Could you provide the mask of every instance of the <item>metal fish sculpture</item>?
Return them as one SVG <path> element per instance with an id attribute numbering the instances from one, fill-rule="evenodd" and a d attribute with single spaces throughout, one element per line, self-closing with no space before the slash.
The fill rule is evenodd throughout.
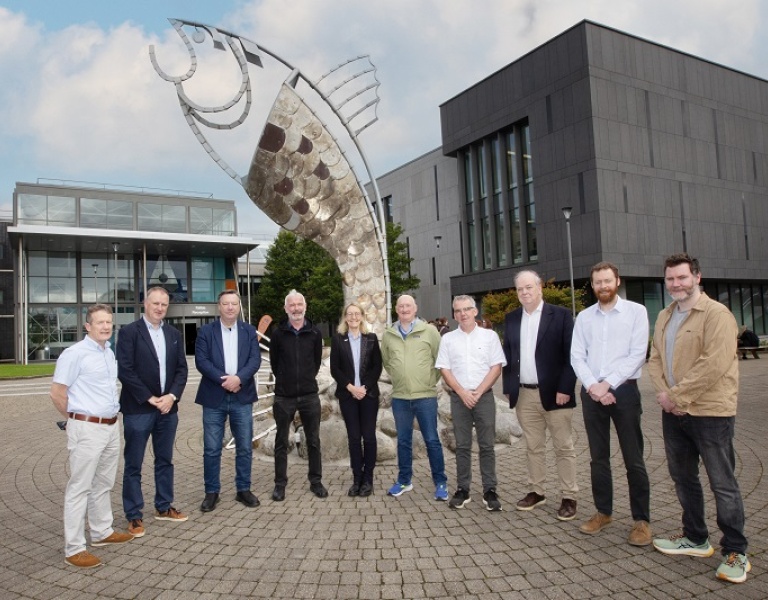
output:
<path id="1" fill-rule="evenodd" d="M 339 65 L 314 82 L 286 61 L 252 41 L 227 31 L 191 21 L 169 19 L 187 47 L 191 62 L 189 70 L 183 76 L 170 76 L 163 71 L 156 60 L 154 46 L 150 46 L 150 59 L 159 76 L 175 85 L 183 115 L 199 142 L 218 165 L 244 189 L 253 202 L 278 225 L 323 247 L 337 263 L 342 274 L 345 304 L 356 301 L 362 307 L 366 319 L 373 331 L 380 335 L 389 322 L 391 302 L 383 209 L 376 182 L 357 136 L 377 120 L 378 86 L 375 68 L 367 56 L 361 56 Z M 240 177 L 212 147 L 198 125 L 216 129 L 233 129 L 247 120 L 252 104 L 252 91 L 248 63 L 261 67 L 264 54 L 272 57 L 290 70 L 269 113 L 246 176 Z M 240 67 L 242 83 L 234 98 L 222 106 L 204 107 L 192 102 L 184 90 L 184 85 L 197 71 L 197 57 L 184 27 L 193 29 L 192 40 L 200 44 L 210 37 L 216 50 L 230 49 Z M 337 140 L 297 87 L 300 81 L 325 102 L 347 133 L 365 167 L 375 195 L 376 209 Z M 244 98 L 242 115 L 230 123 L 214 123 L 201 114 L 227 112 Z M 349 76 L 339 81 L 338 74 L 351 72 Z"/>

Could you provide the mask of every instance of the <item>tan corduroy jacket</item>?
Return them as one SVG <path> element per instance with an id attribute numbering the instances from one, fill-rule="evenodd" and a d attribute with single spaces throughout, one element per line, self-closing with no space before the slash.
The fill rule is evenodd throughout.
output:
<path id="1" fill-rule="evenodd" d="M 665 331 L 673 310 L 677 309 L 677 302 L 673 303 L 660 313 L 656 322 L 648 371 L 657 392 L 666 392 L 679 409 L 693 416 L 732 416 L 736 414 L 739 377 L 738 368 L 737 341 L 738 328 L 734 316 L 726 306 L 709 298 L 704 292 L 678 330 L 675 340 L 673 363 L 673 372 L 676 385 L 670 388 L 668 384 L 668 371 L 665 350 Z"/>

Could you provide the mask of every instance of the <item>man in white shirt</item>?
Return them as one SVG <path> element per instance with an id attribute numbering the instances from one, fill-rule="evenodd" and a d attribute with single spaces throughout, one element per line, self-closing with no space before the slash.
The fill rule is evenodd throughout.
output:
<path id="1" fill-rule="evenodd" d="M 650 487 L 643 454 L 644 444 L 641 426 L 642 404 L 637 381 L 646 358 L 648 346 L 649 324 L 645 306 L 623 299 L 617 294 L 620 283 L 618 268 L 610 262 L 601 262 L 591 268 L 591 285 L 599 302 L 579 313 L 575 324 L 571 352 L 572 365 L 582 385 L 581 396 L 585 428 L 589 441 L 592 491 L 597 513 L 580 527 L 581 532 L 594 535 L 612 522 L 613 500 L 613 485 L 610 461 L 610 422 L 613 421 L 626 468 L 632 517 L 634 522 L 628 541 L 631 545 L 642 546 L 651 544 L 650 515 Z"/>
<path id="2" fill-rule="evenodd" d="M 119 403 L 117 391 L 117 364 L 109 341 L 113 324 L 111 307 L 101 304 L 88 307 L 85 326 L 87 337 L 63 351 L 57 362 L 50 393 L 55 408 L 68 419 L 66 429 L 68 440 L 70 478 L 65 491 L 64 511 L 65 563 L 81 568 L 98 567 L 102 561 L 86 550 L 85 523 L 87 517 L 93 546 L 104 546 L 124 543 L 134 539 L 131 534 L 114 531 L 110 493 L 116 477 L 120 447 L 120 432 L 116 426 Z"/>
<path id="3" fill-rule="evenodd" d="M 533 271 L 527 270 L 518 273 L 514 280 L 521 307 L 506 315 L 503 347 L 507 363 L 503 371 L 504 392 L 515 410 L 526 441 L 529 478 L 527 495 L 516 504 L 517 510 L 529 511 L 546 502 L 546 438 L 548 429 L 554 447 L 561 499 L 556 515 L 559 520 L 573 520 L 577 510 L 576 454 L 573 441 L 572 428 L 573 411 L 576 405 L 575 391 L 576 377 L 570 363 L 570 354 L 573 325 L 573 318 L 570 310 L 544 302 L 541 277 Z"/>
<path id="4" fill-rule="evenodd" d="M 459 328 L 444 335 L 441 339 L 435 367 L 441 370 L 444 381 L 451 389 L 451 411 L 456 442 L 457 490 L 449 503 L 450 508 L 460 509 L 470 501 L 472 429 L 474 424 L 478 442 L 480 470 L 483 487 L 483 501 L 488 511 L 498 511 L 502 509 L 496 491 L 497 482 L 495 467 L 495 431 L 496 407 L 492 388 L 506 362 L 498 336 L 495 331 L 479 327 L 476 322 L 477 310 L 475 301 L 471 296 L 459 295 L 453 299 L 454 318 L 459 323 Z"/>

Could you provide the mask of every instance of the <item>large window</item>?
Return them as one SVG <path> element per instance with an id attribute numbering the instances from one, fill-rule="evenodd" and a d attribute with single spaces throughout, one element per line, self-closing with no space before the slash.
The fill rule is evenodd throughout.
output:
<path id="1" fill-rule="evenodd" d="M 218 235 L 230 236 L 234 234 L 234 212 L 230 210 L 204 207 L 190 207 L 190 223 L 191 233 L 197 234 Z"/>
<path id="2" fill-rule="evenodd" d="M 522 140 L 524 191 L 528 261 L 534 261 L 538 259 L 536 222 L 535 205 L 535 198 L 533 184 L 533 175 L 532 154 L 530 136 L 530 129 L 529 125 L 525 125 L 522 129 Z"/>
<path id="3" fill-rule="evenodd" d="M 87 228 L 100 228 L 124 230 L 133 230 L 133 203 L 128 201 L 123 201 L 81 198 L 80 201 L 80 226 Z"/>
<path id="4" fill-rule="evenodd" d="M 36 251 L 29 251 L 28 256 L 28 273 L 29 289 L 28 298 L 30 303 L 77 303 L 76 283 L 77 279 L 77 262 L 75 253 Z"/>
<path id="5" fill-rule="evenodd" d="M 43 307 L 31 307 L 28 312 L 28 329 L 29 359 L 56 359 L 65 348 L 77 342 L 80 338 L 78 323 L 78 307 L 47 306 Z"/>
<path id="6" fill-rule="evenodd" d="M 520 264 L 523 260 L 521 238 L 519 186 L 518 167 L 519 167 L 517 149 L 516 135 L 514 130 L 507 132 L 505 137 L 506 145 L 507 167 L 508 195 L 509 216 L 511 240 L 512 258 L 514 264 Z"/>
<path id="7" fill-rule="evenodd" d="M 91 304 L 96 302 L 113 305 L 115 301 L 115 285 L 117 285 L 118 303 L 135 302 L 135 284 L 134 261 L 129 257 L 118 258 L 116 271 L 114 255 L 102 254 L 83 254 L 81 261 L 81 301 L 86 304 Z"/>
<path id="8" fill-rule="evenodd" d="M 167 290 L 172 303 L 188 303 L 187 261 L 183 258 L 169 257 L 165 254 L 147 257 L 147 288 L 155 286 L 160 286 Z"/>
<path id="9" fill-rule="evenodd" d="M 472 166 L 472 157 L 470 152 L 464 153 L 464 167 L 465 189 L 466 198 L 465 209 L 468 236 L 467 237 L 469 268 L 470 271 L 477 271 L 479 267 L 478 263 L 477 244 L 477 237 L 475 229 L 474 204 L 475 193 L 474 188 L 474 182 Z"/>
<path id="10" fill-rule="evenodd" d="M 75 197 L 46 196 L 29 194 L 19 194 L 18 201 L 18 223 L 57 226 L 76 226 L 76 219 Z"/>
<path id="11" fill-rule="evenodd" d="M 138 204 L 138 229 L 142 231 L 153 231 L 175 233 L 186 233 L 186 208 L 183 206 L 160 204 L 143 204 Z"/>
<path id="12" fill-rule="evenodd" d="M 234 278 L 233 269 L 229 260 L 221 257 L 192 257 L 191 262 L 191 270 L 192 302 L 216 302 L 219 293 L 226 288 L 227 281 Z"/>

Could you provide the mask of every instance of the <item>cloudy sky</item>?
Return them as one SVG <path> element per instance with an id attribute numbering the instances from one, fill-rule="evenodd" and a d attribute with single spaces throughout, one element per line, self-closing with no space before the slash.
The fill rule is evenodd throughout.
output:
<path id="1" fill-rule="evenodd" d="M 78 181 L 201 192 L 237 201 L 240 232 L 273 235 L 277 228 L 253 206 L 241 187 L 216 166 L 194 139 L 182 116 L 173 86 L 158 77 L 149 60 L 149 46 L 154 44 L 159 64 L 171 75 L 181 75 L 189 66 L 182 43 L 166 18 L 174 17 L 221 27 L 250 39 L 287 60 L 314 79 L 347 59 L 368 53 L 379 70 L 380 90 L 379 121 L 360 136 L 375 175 L 380 175 L 440 146 L 439 104 L 585 18 L 768 79 L 768 4 L 759 0 L 590 0 L 386 0 L 378 3 L 353 0 L 137 0 L 118 2 L 103 0 L 0 0 L 0 211 L 9 211 L 15 181 Z M 241 81 L 233 63 L 214 58 L 203 70 L 203 57 L 194 101 L 219 105 L 233 97 Z M 266 113 L 255 111 L 236 137 L 215 136 L 215 148 L 239 174 L 245 174 Z M 253 70 L 255 105 L 268 107 L 274 98 L 269 77 Z"/>

